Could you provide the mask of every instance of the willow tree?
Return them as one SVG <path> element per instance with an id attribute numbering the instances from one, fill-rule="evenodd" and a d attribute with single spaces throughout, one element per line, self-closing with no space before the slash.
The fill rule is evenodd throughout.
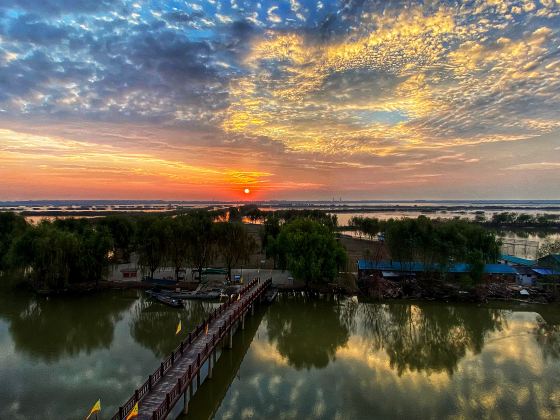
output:
<path id="1" fill-rule="evenodd" d="M 0 274 L 5 270 L 9 268 L 10 262 L 8 258 L 9 249 L 17 238 L 24 233 L 28 226 L 23 216 L 18 215 L 12 212 L 0 212 Z"/>
<path id="2" fill-rule="evenodd" d="M 192 230 L 187 216 L 183 215 L 180 215 L 174 218 L 170 218 L 166 219 L 166 230 L 165 228 L 166 241 L 167 259 L 174 268 L 175 276 L 175 280 L 178 281 L 181 268 L 185 267 L 188 257 L 192 239 Z"/>
<path id="3" fill-rule="evenodd" d="M 252 253 L 256 250 L 257 246 L 255 239 L 249 233 L 246 227 L 241 222 L 220 222 L 215 225 L 215 230 L 216 244 L 218 248 L 218 252 L 224 259 L 228 272 L 228 278 L 231 279 L 231 274 L 232 268 L 240 263 L 244 263 L 248 261 Z"/>
<path id="4" fill-rule="evenodd" d="M 200 279 L 201 278 L 203 268 L 211 262 L 214 254 L 214 245 L 215 241 L 212 216 L 209 212 L 200 210 L 187 213 L 190 239 L 189 254 L 188 258 L 193 267 L 197 270 Z"/>
<path id="5" fill-rule="evenodd" d="M 166 257 L 169 233 L 167 231 L 169 227 L 164 218 L 158 216 L 148 215 L 140 218 L 137 223 L 137 232 L 136 245 L 138 256 L 138 265 L 144 269 L 147 269 L 150 273 L 150 279 L 153 279 L 155 271 L 165 263 Z"/>

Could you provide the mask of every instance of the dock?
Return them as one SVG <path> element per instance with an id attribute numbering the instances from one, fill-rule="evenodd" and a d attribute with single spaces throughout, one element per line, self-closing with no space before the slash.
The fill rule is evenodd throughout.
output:
<path id="1" fill-rule="evenodd" d="M 216 361 L 218 347 L 231 348 L 233 335 L 238 328 L 244 329 L 246 315 L 254 313 L 254 305 L 264 299 L 264 294 L 272 282 L 271 278 L 261 283 L 260 279 L 255 279 L 245 286 L 240 292 L 238 298 L 229 299 L 213 311 L 205 321 L 197 326 L 160 365 L 134 393 L 112 418 L 112 420 L 124 420 L 138 402 L 139 410 L 138 419 L 145 420 L 154 420 L 165 419 L 179 401 L 183 399 L 183 412 L 188 413 L 188 402 L 193 393 L 193 381 L 196 381 L 196 390 L 200 386 L 201 370 L 203 366 L 207 365 L 207 379 L 212 379 L 212 371 Z"/>

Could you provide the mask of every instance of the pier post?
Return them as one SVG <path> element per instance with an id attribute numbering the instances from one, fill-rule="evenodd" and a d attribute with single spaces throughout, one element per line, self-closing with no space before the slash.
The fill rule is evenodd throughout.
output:
<path id="1" fill-rule="evenodd" d="M 251 316 L 254 316 L 254 304 L 251 304 Z"/>
<path id="2" fill-rule="evenodd" d="M 232 327 L 229 332 L 228 345 L 228 349 L 232 349 L 232 343 L 233 331 L 233 327 Z"/>
<path id="3" fill-rule="evenodd" d="M 209 357 L 208 360 L 208 379 L 212 379 L 213 366 L 213 362 L 212 357 Z"/>
<path id="4" fill-rule="evenodd" d="M 244 330 L 245 328 L 245 313 L 243 313 L 241 323 L 241 329 Z"/>
<path id="5" fill-rule="evenodd" d="M 197 373 L 197 392 L 200 386 L 200 368 Z"/>
<path id="6" fill-rule="evenodd" d="M 184 403 L 183 411 L 182 411 L 184 415 L 188 414 L 188 407 L 189 399 L 188 395 L 191 387 L 189 384 L 185 390 L 183 397 Z"/>
<path id="7" fill-rule="evenodd" d="M 213 362 L 215 366 L 217 359 L 217 349 L 216 347 L 213 351 L 213 353 L 212 358 L 213 356 Z"/>

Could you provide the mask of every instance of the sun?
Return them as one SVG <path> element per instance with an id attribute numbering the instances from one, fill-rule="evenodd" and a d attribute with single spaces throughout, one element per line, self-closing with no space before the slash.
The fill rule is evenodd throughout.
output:
<path id="1" fill-rule="evenodd" d="M 245 188 L 243 192 L 246 194 L 250 194 L 250 192 L 251 192 L 249 188 Z"/>

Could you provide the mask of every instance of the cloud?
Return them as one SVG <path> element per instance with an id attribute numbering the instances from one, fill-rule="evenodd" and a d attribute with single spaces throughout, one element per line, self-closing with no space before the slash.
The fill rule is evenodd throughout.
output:
<path id="1" fill-rule="evenodd" d="M 242 172 L 267 172 L 260 167 L 261 156 L 275 156 L 268 185 L 324 189 L 337 184 L 342 169 L 356 178 L 345 180 L 348 185 L 361 185 L 361 177 L 386 176 L 380 182 L 394 182 L 389 172 L 449 174 L 453 165 L 462 169 L 483 166 L 492 157 L 484 155 L 485 147 L 497 156 L 507 156 L 514 143 L 521 149 L 560 129 L 560 37 L 556 29 L 560 13 L 558 2 L 474 1 L 458 6 L 448 2 L 381 2 L 359 0 L 269 3 L 221 0 L 172 5 L 158 0 L 147 3 L 120 1 L 6 0 L 0 4 L 0 118 L 26 133 L 37 129 L 26 125 L 40 124 L 47 136 L 66 136 L 74 125 L 108 127 L 119 133 L 110 140 L 135 150 L 157 143 L 157 154 L 206 146 L 208 155 L 229 152 L 247 167 Z M 137 136 L 138 146 L 119 134 L 132 128 L 163 133 L 156 143 L 153 133 Z M 80 133 L 85 142 L 98 143 L 97 131 L 90 128 L 88 135 Z M 277 169 L 294 175 L 283 180 Z M 507 165 L 526 164 L 517 157 Z M 424 177 L 422 183 L 438 177 Z"/>
<path id="2" fill-rule="evenodd" d="M 560 170 L 560 162 L 535 162 L 531 163 L 523 163 L 519 164 L 506 168 L 506 170 L 518 170 L 522 171 L 541 170 Z"/>

